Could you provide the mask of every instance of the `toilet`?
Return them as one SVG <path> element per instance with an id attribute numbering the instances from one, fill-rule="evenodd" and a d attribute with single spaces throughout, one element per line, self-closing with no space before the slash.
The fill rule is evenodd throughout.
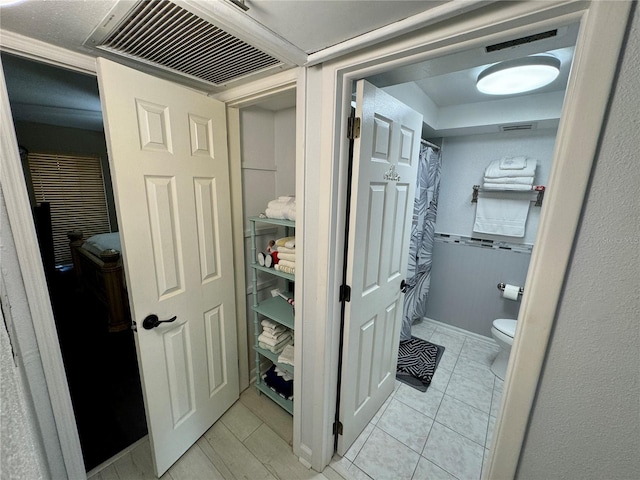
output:
<path id="1" fill-rule="evenodd" d="M 501 348 L 501 350 L 496 357 L 491 367 L 492 372 L 503 381 L 505 376 L 511 348 L 515 334 L 517 321 L 512 319 L 494 319 L 491 331 L 493 337 Z"/>

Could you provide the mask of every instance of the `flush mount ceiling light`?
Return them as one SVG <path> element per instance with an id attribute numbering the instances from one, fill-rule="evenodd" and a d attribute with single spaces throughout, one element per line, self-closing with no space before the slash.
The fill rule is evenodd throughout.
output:
<path id="1" fill-rule="evenodd" d="M 534 56 L 502 62 L 491 66 L 481 72 L 477 79 L 476 85 L 478 90 L 483 93 L 493 95 L 506 95 L 527 92 L 537 89 L 549 84 L 558 76 L 561 63 L 558 59 L 552 56 Z"/>

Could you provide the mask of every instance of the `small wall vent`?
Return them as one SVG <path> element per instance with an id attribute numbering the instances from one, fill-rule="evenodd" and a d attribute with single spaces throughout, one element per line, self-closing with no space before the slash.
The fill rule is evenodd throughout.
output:
<path id="1" fill-rule="evenodd" d="M 500 125 L 500 128 L 499 126 L 501 132 L 508 132 L 517 131 L 532 130 L 536 128 L 536 123 L 520 123 L 522 124 L 518 124 Z"/>
<path id="2" fill-rule="evenodd" d="M 218 27 L 168 0 L 143 0 L 137 4 L 121 22 L 95 46 L 115 54 L 139 61 L 182 75 L 205 81 L 215 85 L 221 85 L 281 64 L 281 61 L 235 37 Z"/>
<path id="3" fill-rule="evenodd" d="M 486 52 L 488 53 L 513 47 L 557 36 L 559 30 L 555 29 L 552 30 L 512 40 L 491 45 L 485 47 Z"/>

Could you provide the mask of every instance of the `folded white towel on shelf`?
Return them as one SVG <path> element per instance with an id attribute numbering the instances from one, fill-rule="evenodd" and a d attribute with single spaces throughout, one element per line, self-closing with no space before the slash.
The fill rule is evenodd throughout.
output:
<path id="1" fill-rule="evenodd" d="M 500 160 L 494 160 L 486 167 L 484 175 L 487 178 L 522 177 L 534 177 L 537 165 L 537 160 L 533 158 L 526 158 L 526 166 L 522 169 L 500 169 Z"/>
<path id="2" fill-rule="evenodd" d="M 271 346 L 262 342 L 259 342 L 258 344 L 260 348 L 271 351 L 272 353 L 279 354 L 285 348 L 286 344 L 279 344 L 276 346 Z"/>
<path id="3" fill-rule="evenodd" d="M 291 381 L 294 379 L 293 375 L 289 372 L 278 367 L 277 366 L 274 370 L 275 373 L 284 380 L 287 381 Z"/>
<path id="4" fill-rule="evenodd" d="M 496 178 L 484 177 L 484 181 L 488 183 L 503 184 L 513 184 L 532 185 L 534 180 L 533 176 L 529 177 L 510 177 Z"/>
<path id="5" fill-rule="evenodd" d="M 291 341 L 292 337 L 290 332 L 278 340 L 274 340 L 274 339 L 269 337 L 262 334 L 258 337 L 258 342 L 268 345 L 272 347 L 278 347 L 282 346 L 284 349 L 284 345 Z"/>
<path id="6" fill-rule="evenodd" d="M 289 236 L 287 237 L 280 238 L 276 240 L 275 241 L 275 246 L 278 247 L 278 251 L 281 247 L 286 247 L 288 243 L 293 242 L 294 247 L 295 245 L 295 237 L 293 236 Z M 290 247 L 288 247 L 288 248 L 292 248 Z"/>
<path id="7" fill-rule="evenodd" d="M 279 327 L 285 328 L 285 327 L 278 323 L 268 319 L 264 319 L 261 321 L 261 325 L 264 327 L 275 329 Z"/>
<path id="8" fill-rule="evenodd" d="M 291 333 L 288 329 L 285 329 L 285 331 L 275 333 L 271 333 L 271 332 L 265 329 L 264 328 L 261 335 L 272 340 L 277 343 L 283 339 L 288 335 L 289 335 L 290 337 Z"/>
<path id="9" fill-rule="evenodd" d="M 295 254 L 295 248 L 289 248 L 285 246 L 282 246 L 278 247 L 278 253 L 280 254 L 284 253 L 285 254 Z"/>
<path id="10" fill-rule="evenodd" d="M 486 182 L 482 184 L 484 189 L 504 190 L 519 191 L 527 191 L 532 190 L 532 185 L 519 184 L 501 183 L 492 183 Z"/>
<path id="11" fill-rule="evenodd" d="M 500 198 L 488 196 L 478 197 L 475 221 L 473 229 L 474 232 L 497 235 L 517 237 L 523 237 L 525 233 L 525 227 L 530 204 L 530 199 L 520 199 Z"/>
<path id="12" fill-rule="evenodd" d="M 265 215 L 270 218 L 295 220 L 296 204 L 295 196 L 285 196 L 268 202 L 267 208 L 265 212 Z"/>
<path id="13" fill-rule="evenodd" d="M 282 206 L 290 204 L 295 201 L 295 197 L 293 196 L 281 196 L 274 200 L 269 201 L 267 207 L 270 208 L 278 208 Z"/>
<path id="14" fill-rule="evenodd" d="M 294 267 L 290 267 L 278 264 L 276 264 L 274 268 L 279 271 L 290 274 L 294 275 L 295 273 L 295 269 Z"/>
<path id="15" fill-rule="evenodd" d="M 284 267 L 295 268 L 296 264 L 295 265 L 295 261 L 290 261 L 282 259 L 281 258 L 278 264 L 281 268 Z"/>
<path id="16" fill-rule="evenodd" d="M 278 256 L 279 260 L 284 260 L 286 261 L 295 262 L 295 255 L 294 253 L 290 253 L 278 252 Z"/>
<path id="17" fill-rule="evenodd" d="M 263 326 L 262 328 L 263 332 L 266 332 L 272 335 L 276 335 L 281 333 L 287 331 L 288 329 L 282 325 L 278 325 L 275 327 Z"/>
<path id="18" fill-rule="evenodd" d="M 499 162 L 500 169 L 505 170 L 520 170 L 526 168 L 526 162 L 527 158 L 524 156 L 518 156 L 514 157 L 502 157 Z"/>
<path id="19" fill-rule="evenodd" d="M 288 364 L 294 366 L 294 349 L 293 345 L 286 345 L 280 354 L 278 358 L 278 362 L 284 364 Z"/>

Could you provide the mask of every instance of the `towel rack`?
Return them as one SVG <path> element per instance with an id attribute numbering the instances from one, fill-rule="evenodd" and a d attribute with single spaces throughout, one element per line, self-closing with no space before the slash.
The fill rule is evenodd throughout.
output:
<path id="1" fill-rule="evenodd" d="M 500 291 L 504 291 L 506 284 L 501 282 L 501 283 L 498 284 L 497 287 Z M 524 293 L 524 289 L 525 288 L 521 287 L 519 289 L 519 295 L 521 295 Z"/>
<path id="2" fill-rule="evenodd" d="M 537 196 L 535 200 L 535 206 L 542 206 L 544 194 L 546 187 L 541 185 L 532 186 L 531 190 L 509 190 L 487 189 L 483 189 L 478 185 L 473 185 L 473 193 L 471 203 L 477 203 L 478 197 L 479 192 L 494 192 L 523 193 L 527 193 L 533 191 L 537 192 Z"/>

